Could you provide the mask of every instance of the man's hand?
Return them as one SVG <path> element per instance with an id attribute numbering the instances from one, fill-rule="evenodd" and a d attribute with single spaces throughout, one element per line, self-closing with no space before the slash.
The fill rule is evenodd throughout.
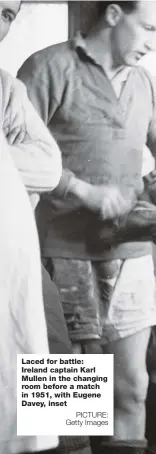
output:
<path id="1" fill-rule="evenodd" d="M 102 220 L 106 220 L 118 218 L 124 215 L 129 211 L 129 207 L 127 207 L 127 204 L 123 197 L 118 189 L 118 188 L 112 186 L 108 187 L 101 185 L 103 186 L 91 186 L 89 189 L 87 199 L 86 198 L 87 208 L 88 208 L 92 211 L 97 213 L 101 219 Z"/>
<path id="2" fill-rule="evenodd" d="M 95 186 L 77 179 L 73 178 L 70 183 L 69 190 L 70 193 L 76 195 L 83 204 L 83 206 L 95 213 L 103 220 L 108 220 L 115 219 L 121 217 L 130 212 L 135 202 L 135 198 L 134 196 L 125 201 L 119 189 L 115 186 L 95 185 Z"/>

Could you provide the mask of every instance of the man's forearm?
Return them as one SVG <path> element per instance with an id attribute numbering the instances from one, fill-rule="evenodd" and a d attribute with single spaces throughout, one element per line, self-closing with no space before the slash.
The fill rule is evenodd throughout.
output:
<path id="1" fill-rule="evenodd" d="M 15 145 L 12 146 L 8 145 L 10 149 L 11 154 L 15 164 L 20 173 L 21 178 L 29 193 L 39 193 L 52 191 L 58 184 L 60 180 L 61 176 L 62 168 L 61 159 L 61 155 L 56 144 L 56 152 L 54 156 L 48 152 L 48 148 L 46 154 L 46 148 L 45 143 L 42 148 L 41 143 L 33 143 L 28 141 L 27 143 L 24 143 L 17 146 Z"/>
<path id="2" fill-rule="evenodd" d="M 44 142 L 43 147 L 41 142 L 34 142 L 34 143 L 29 140 L 25 143 L 22 143 L 18 145 L 9 145 L 3 133 L 2 129 L 0 129 L 0 148 L 4 150 L 7 147 L 11 155 L 13 160 L 16 167 L 20 173 L 21 178 L 29 193 L 39 193 L 52 191 L 58 184 L 61 177 L 62 168 L 61 159 L 61 155 L 56 143 L 56 152 L 54 156 L 50 153 L 49 145 L 46 149 L 46 145 Z"/>
<path id="3" fill-rule="evenodd" d="M 29 100 L 24 86 L 20 81 L 12 79 L 11 76 L 8 76 L 7 84 L 11 97 L 8 104 L 4 106 L 5 115 L 4 116 L 3 130 L 15 165 L 19 172 L 24 184 L 26 187 L 29 193 L 39 193 L 52 191 L 58 184 L 61 177 L 62 171 L 61 153 L 55 140 L 51 135 Z M 5 95 L 5 83 L 3 83 L 3 90 Z"/>

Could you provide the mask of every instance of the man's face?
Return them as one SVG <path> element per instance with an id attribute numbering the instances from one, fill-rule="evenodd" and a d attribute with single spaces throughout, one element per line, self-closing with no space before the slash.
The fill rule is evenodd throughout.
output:
<path id="1" fill-rule="evenodd" d="M 111 45 L 114 63 L 117 65 L 135 66 L 143 55 L 152 50 L 156 50 L 156 1 L 149 1 L 141 0 L 138 4 L 135 10 L 131 13 L 125 13 L 119 8 L 117 14 L 120 14 L 120 19 L 119 17 L 116 24 L 111 30 Z"/>
<path id="2" fill-rule="evenodd" d="M 10 28 L 11 24 L 15 18 L 19 10 L 21 1 L 9 1 L 3 0 L 5 1 L 0 1 L 0 41 L 2 41 L 7 34 Z"/>

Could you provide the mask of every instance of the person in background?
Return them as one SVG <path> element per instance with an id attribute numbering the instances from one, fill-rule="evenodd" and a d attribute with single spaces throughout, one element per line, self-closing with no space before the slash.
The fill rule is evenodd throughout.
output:
<path id="1" fill-rule="evenodd" d="M 56 139 L 62 152 L 64 170 L 59 184 L 51 197 L 43 197 L 38 210 L 39 227 L 41 219 L 45 218 L 47 223 L 46 228 L 42 230 L 42 255 L 51 261 L 52 275 L 61 292 L 64 311 L 74 351 L 84 352 L 89 350 L 89 342 L 100 343 L 104 353 L 115 353 L 115 428 L 114 437 L 107 441 L 103 436 L 94 452 L 109 454 L 128 453 L 144 453 L 146 449 L 145 430 L 145 405 L 148 383 L 148 376 L 146 368 L 146 355 L 151 329 L 156 322 L 155 283 L 151 247 L 149 242 L 135 242 L 122 244 L 92 253 L 88 248 L 88 234 L 96 220 L 113 221 L 130 212 L 143 190 L 141 168 L 143 148 L 146 143 L 155 157 L 156 153 L 156 89 L 153 80 L 143 68 L 136 66 L 140 58 L 156 46 L 156 2 L 132 1 L 99 2 L 97 4 L 99 19 L 86 38 L 79 34 L 71 41 L 53 46 L 38 52 L 27 60 L 18 73 L 18 77 L 26 84 L 29 96 L 37 111 Z M 107 292 L 103 292 L 107 280 Z"/>
<path id="2" fill-rule="evenodd" d="M 57 185 L 60 179 L 62 166 L 60 152 L 56 142 L 50 135 L 29 100 L 24 85 L 11 76 L 5 70 L 0 69 L 0 88 L 2 96 L 1 119 L 3 130 L 8 143 L 11 147 L 10 150 L 15 164 L 26 187 L 29 194 L 33 209 L 36 207 L 41 193 L 45 191 L 52 191 Z M 58 292 L 55 284 L 49 283 L 49 277 L 43 266 L 42 272 L 44 299 L 45 304 L 49 343 L 51 353 L 67 353 L 71 351 L 69 339 Z M 6 2 L 0 2 L 1 23 L 0 21 L 0 42 L 4 39 L 8 32 L 12 22 L 15 18 L 21 6 L 21 2 Z M 53 304 L 49 305 L 50 297 Z"/>
<path id="3" fill-rule="evenodd" d="M 17 170 L 14 165 L 9 147 L 3 134 L 2 127 L 0 127 L 0 208 L 1 212 L 0 235 L 0 354 L 0 452 L 4 454 L 14 454 L 28 452 L 40 451 L 45 448 L 49 448 L 56 447 L 58 443 L 58 437 L 17 437 L 17 398 L 16 391 L 17 385 L 16 380 L 17 354 L 49 354 L 47 334 L 42 294 L 41 267 L 38 237 L 34 217 L 28 196 Z"/>
<path id="4" fill-rule="evenodd" d="M 61 161 L 59 149 L 55 142 L 48 133 L 45 127 L 28 100 L 24 86 L 16 81 L 4 71 L 0 70 L 0 91 L 1 95 L 0 108 L 0 207 L 1 213 L 0 236 L 0 331 L 0 451 L 4 454 L 13 454 L 26 451 L 30 452 L 44 448 L 54 447 L 58 446 L 58 437 L 17 437 L 16 367 L 18 353 L 45 353 L 49 352 L 42 293 L 40 254 L 37 230 L 34 217 L 28 196 L 23 184 L 22 178 L 30 193 L 52 190 L 58 183 L 61 176 Z M 12 21 L 17 15 L 21 2 L 0 2 L 0 42 L 4 38 Z M 16 137 L 16 146 L 10 145 L 7 140 L 9 135 L 9 142 L 13 143 L 13 137 Z M 40 155 L 38 162 L 35 166 L 36 156 Z M 13 162 L 19 167 L 19 174 Z"/>
<path id="5" fill-rule="evenodd" d="M 58 437 L 17 437 L 16 386 L 16 361 L 18 353 L 41 354 L 51 353 L 71 353 L 71 348 L 57 290 L 50 280 L 49 276 L 43 267 L 41 279 L 41 263 L 38 237 L 33 213 L 30 200 L 34 209 L 42 192 L 53 190 L 59 182 L 62 170 L 60 151 L 55 141 L 51 136 L 28 99 L 25 87 L 20 81 L 13 79 L 5 70 L 0 70 L 0 91 L 1 95 L 0 108 L 0 204 L 1 214 L 0 237 L 0 320 L 1 325 L 0 332 L 0 452 L 4 454 L 32 453 L 49 454 L 56 452 L 54 448 L 58 445 Z M 21 2 L 8 1 L 0 2 L 0 42 L 5 37 L 19 10 Z M 76 449 L 77 454 L 90 454 L 89 442 L 87 437 L 70 437 L 69 442 L 65 437 L 60 437 L 57 453 L 69 453 L 74 454 Z M 44 305 L 42 294 L 42 279 L 43 287 Z M 25 189 L 24 184 L 29 194 L 30 201 Z"/>
<path id="6" fill-rule="evenodd" d="M 60 179 L 61 173 L 61 157 L 59 148 L 56 142 L 48 132 L 29 100 L 24 85 L 15 79 L 5 71 L 0 69 L 0 87 L 2 100 L 0 121 L 6 138 L 11 146 L 12 156 L 15 164 L 19 171 L 24 184 L 30 195 L 34 193 L 40 194 L 41 193 L 51 191 L 56 187 Z M 0 42 L 4 39 L 8 32 L 11 24 L 15 18 L 19 10 L 21 1 L 10 2 L 0 2 Z M 9 119 L 11 123 L 11 129 L 10 126 Z"/>

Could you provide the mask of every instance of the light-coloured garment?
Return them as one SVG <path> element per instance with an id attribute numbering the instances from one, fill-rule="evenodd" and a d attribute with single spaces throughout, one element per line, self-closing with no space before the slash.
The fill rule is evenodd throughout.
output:
<path id="1" fill-rule="evenodd" d="M 142 171 L 142 175 L 143 177 L 147 175 L 152 171 L 154 170 L 155 166 L 155 161 L 148 147 L 146 146 L 144 146 L 143 150 L 143 154 Z"/>
<path id="2" fill-rule="evenodd" d="M 18 353 L 48 353 L 48 348 L 47 335 L 42 296 L 42 292 L 40 256 L 37 232 L 33 213 L 27 193 L 14 166 L 11 156 L 9 152 L 9 148 L 1 131 L 0 132 L 0 210 L 1 214 L 0 231 L 0 454 L 14 454 L 41 449 L 47 449 L 56 446 L 57 439 L 37 437 L 17 437 L 16 433 L 16 362 Z"/>
<path id="3" fill-rule="evenodd" d="M 103 328 L 103 336 L 107 338 L 107 342 L 130 336 L 131 335 L 148 327 L 156 325 L 156 290 L 155 281 L 153 260 L 151 255 L 147 255 L 139 258 L 125 260 L 122 265 L 121 271 L 116 282 L 110 303 L 108 313 L 108 317 Z"/>
<path id="4" fill-rule="evenodd" d="M 10 150 L 15 164 L 20 173 L 22 179 L 29 192 L 35 192 L 40 193 L 53 190 L 59 182 L 62 169 L 60 152 L 57 144 L 37 113 L 28 98 L 25 86 L 19 80 L 15 79 L 5 71 L 0 68 L 0 126 L 3 130 L 9 144 L 11 145 Z"/>
<path id="5" fill-rule="evenodd" d="M 107 76 L 111 82 L 112 85 L 118 99 L 120 96 L 120 95 L 125 83 L 126 83 L 128 77 L 131 70 L 131 67 L 125 67 L 123 68 L 122 68 L 118 71 L 117 72 L 114 76 L 110 78 L 107 74 Z"/>

